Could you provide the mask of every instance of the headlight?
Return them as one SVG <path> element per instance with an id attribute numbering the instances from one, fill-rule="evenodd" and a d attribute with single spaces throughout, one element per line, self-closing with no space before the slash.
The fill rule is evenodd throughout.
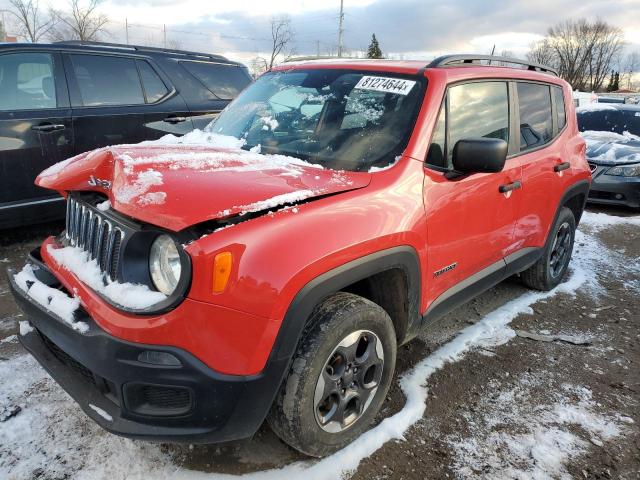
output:
<path id="1" fill-rule="evenodd" d="M 162 234 L 156 238 L 151 247 L 149 262 L 149 267 L 152 280 L 155 286 L 159 291 L 168 296 L 174 292 L 177 286 L 181 276 L 182 268 L 179 251 L 175 243 L 170 236 Z"/>
<path id="2" fill-rule="evenodd" d="M 606 170 L 605 174 L 608 175 L 629 177 L 640 176 L 640 164 L 635 164 L 633 165 L 628 165 L 612 167 Z"/>

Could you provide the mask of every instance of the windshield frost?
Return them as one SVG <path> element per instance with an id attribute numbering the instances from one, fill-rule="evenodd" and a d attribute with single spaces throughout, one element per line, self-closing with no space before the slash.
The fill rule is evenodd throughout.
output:
<path id="1" fill-rule="evenodd" d="M 393 162 L 405 147 L 414 124 L 424 88 L 417 78 L 402 77 L 384 72 L 375 73 L 332 69 L 318 69 L 270 73 L 264 75 L 248 88 L 208 127 L 209 131 L 246 140 L 244 149 L 259 148 L 264 153 L 274 153 L 293 156 L 331 168 L 355 171 L 385 166 Z"/>

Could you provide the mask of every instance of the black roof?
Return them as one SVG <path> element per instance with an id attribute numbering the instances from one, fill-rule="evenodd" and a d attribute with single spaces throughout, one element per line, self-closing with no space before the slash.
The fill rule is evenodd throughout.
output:
<path id="1" fill-rule="evenodd" d="M 96 52 L 129 53 L 148 55 L 163 55 L 194 60 L 203 60 L 229 64 L 234 65 L 243 66 L 241 63 L 230 60 L 221 55 L 189 51 L 168 49 L 135 45 L 100 42 L 64 41 L 63 42 L 45 43 L 0 43 L 0 50 L 10 49 L 45 50 L 89 51 Z"/>

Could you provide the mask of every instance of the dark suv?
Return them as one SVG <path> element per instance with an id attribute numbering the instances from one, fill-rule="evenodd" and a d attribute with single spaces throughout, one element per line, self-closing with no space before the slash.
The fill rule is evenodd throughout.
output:
<path id="1" fill-rule="evenodd" d="M 109 145 L 137 142 L 156 139 L 168 133 L 180 135 L 205 126 L 252 80 L 245 66 L 216 55 L 133 46 L 97 43 L 64 42 L 53 44 L 0 44 L 0 229 L 64 216 L 63 197 L 34 185 L 37 174 L 48 166 L 82 152 Z"/>

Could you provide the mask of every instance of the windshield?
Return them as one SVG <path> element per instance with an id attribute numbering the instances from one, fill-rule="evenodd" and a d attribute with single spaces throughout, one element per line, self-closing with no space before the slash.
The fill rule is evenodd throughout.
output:
<path id="1" fill-rule="evenodd" d="M 578 113 L 577 118 L 580 131 L 605 131 L 623 134 L 625 131 L 635 135 L 640 135 L 640 110 L 631 109 L 627 110 L 612 107 L 607 109 L 589 110 Z"/>
<path id="2" fill-rule="evenodd" d="M 391 164 L 404 149 L 413 128 L 424 90 L 424 83 L 416 76 L 403 76 L 381 72 L 376 73 L 337 69 L 315 69 L 268 73 L 262 76 L 223 111 L 206 130 L 219 134 L 232 136 L 246 141 L 243 149 L 259 148 L 264 153 L 281 154 L 293 156 L 334 169 L 360 171 Z"/>

